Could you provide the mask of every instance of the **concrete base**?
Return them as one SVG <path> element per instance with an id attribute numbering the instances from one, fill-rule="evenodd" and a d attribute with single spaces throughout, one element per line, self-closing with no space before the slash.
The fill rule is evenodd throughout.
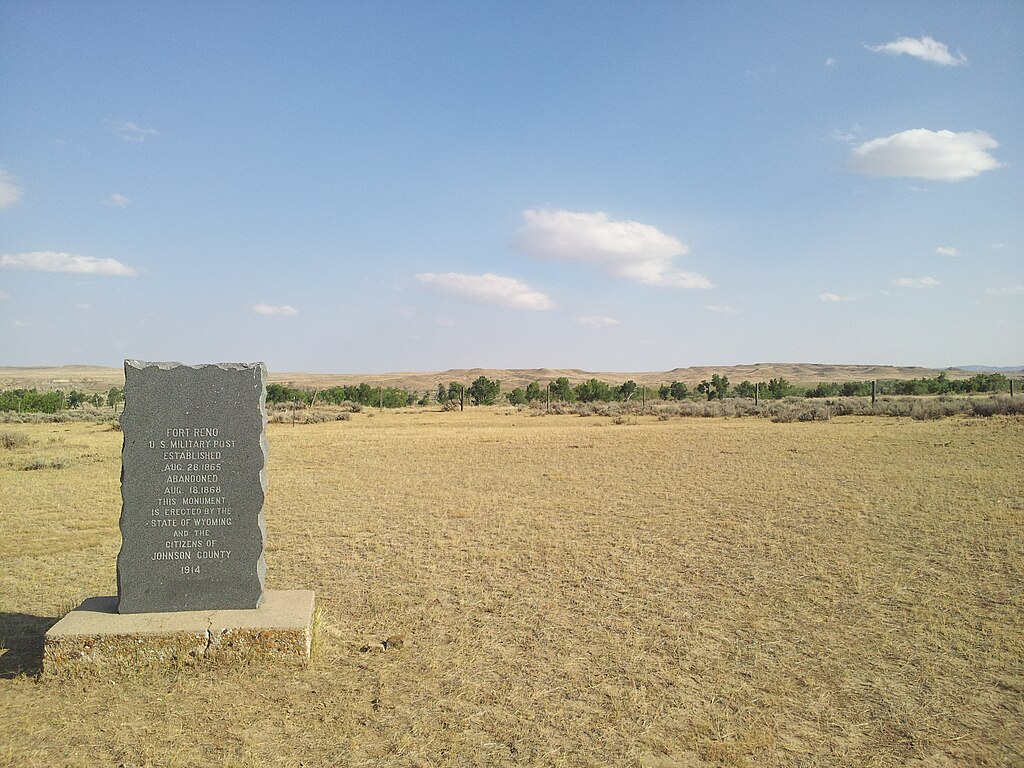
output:
<path id="1" fill-rule="evenodd" d="M 257 609 L 119 614 L 117 596 L 91 597 L 45 632 L 43 674 L 68 673 L 75 674 L 142 667 L 177 668 L 210 662 L 243 663 L 252 660 L 267 660 L 276 663 L 307 663 L 311 652 L 314 599 L 313 590 L 266 591 L 262 605 Z"/>

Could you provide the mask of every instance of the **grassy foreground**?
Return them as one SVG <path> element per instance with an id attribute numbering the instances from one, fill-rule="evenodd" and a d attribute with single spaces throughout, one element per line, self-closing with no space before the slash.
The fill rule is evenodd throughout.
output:
<path id="1" fill-rule="evenodd" d="M 244 669 L 144 670 L 119 679 L 36 680 L 40 636 L 56 618 L 86 596 L 115 592 L 121 435 L 108 426 L 82 423 L 1 426 L 14 436 L 0 458 L 0 765 L 107 766 L 642 766 L 652 768 L 715 766 L 1006 766 L 1024 762 L 1024 419 L 1000 417 L 933 421 L 852 416 L 811 423 L 775 424 L 762 419 L 608 419 L 475 409 L 462 413 L 359 413 L 347 421 L 269 426 L 268 588 L 314 588 L 323 612 L 315 661 L 307 670 Z M 407 638 L 400 649 L 368 654 L 360 648 L 398 632 Z"/>

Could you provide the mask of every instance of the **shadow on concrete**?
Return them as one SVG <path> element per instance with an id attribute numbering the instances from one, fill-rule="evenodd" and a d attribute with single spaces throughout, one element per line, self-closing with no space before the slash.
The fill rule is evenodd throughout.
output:
<path id="1" fill-rule="evenodd" d="M 0 679 L 11 679 L 22 673 L 36 677 L 42 670 L 44 640 L 45 632 L 58 622 L 58 617 L 45 617 L 20 613 L 0 612 Z"/>

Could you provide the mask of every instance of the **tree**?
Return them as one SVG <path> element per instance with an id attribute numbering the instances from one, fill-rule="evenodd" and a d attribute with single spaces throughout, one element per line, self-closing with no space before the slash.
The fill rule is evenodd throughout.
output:
<path id="1" fill-rule="evenodd" d="M 538 382 L 534 381 L 529 383 L 525 391 L 525 397 L 528 402 L 533 402 L 542 399 L 543 393 L 541 388 Z"/>
<path id="2" fill-rule="evenodd" d="M 697 387 L 697 391 L 698 393 L 706 395 L 707 399 L 710 400 L 714 397 L 712 386 L 707 380 L 702 380 Z"/>
<path id="3" fill-rule="evenodd" d="M 790 393 L 791 385 L 782 377 L 770 379 L 767 386 L 770 399 L 781 399 Z"/>
<path id="4" fill-rule="evenodd" d="M 87 397 L 85 393 L 80 391 L 72 390 L 67 394 L 67 404 L 68 408 L 76 408 L 86 401 Z"/>
<path id="5" fill-rule="evenodd" d="M 668 400 L 671 395 L 671 389 L 669 385 L 661 385 L 658 390 L 659 395 L 660 399 L 664 400 Z"/>
<path id="6" fill-rule="evenodd" d="M 515 405 L 522 405 L 527 403 L 526 392 L 521 388 L 515 388 L 507 394 L 507 398 L 510 404 Z"/>
<path id="7" fill-rule="evenodd" d="M 436 396 L 438 403 L 444 404 L 448 402 L 449 398 L 449 394 L 448 391 L 443 383 L 439 383 L 438 386 Z"/>
<path id="8" fill-rule="evenodd" d="M 116 405 L 124 400 L 124 391 L 115 387 L 110 389 L 107 394 L 107 405 L 116 408 Z"/>
<path id="9" fill-rule="evenodd" d="M 621 400 L 629 401 L 636 392 L 637 392 L 638 386 L 635 381 L 629 380 L 621 384 L 618 390 L 618 395 Z"/>
<path id="10" fill-rule="evenodd" d="M 711 381 L 711 386 L 714 392 L 715 397 L 720 400 L 724 399 L 728 395 L 729 385 L 729 381 L 727 377 L 714 374 Z"/>
<path id="11" fill-rule="evenodd" d="M 592 378 L 586 382 L 582 382 L 575 387 L 575 394 L 577 399 L 581 402 L 589 402 L 600 401 L 609 402 L 612 398 L 612 388 L 606 383 Z"/>
<path id="12" fill-rule="evenodd" d="M 689 394 L 687 384 L 680 382 L 674 380 L 670 386 L 670 394 L 673 399 L 680 400 L 686 399 Z"/>
<path id="13" fill-rule="evenodd" d="M 474 405 L 493 405 L 497 397 L 500 393 L 500 380 L 491 380 L 481 374 L 467 389 L 467 393 L 472 399 Z"/>
<path id="14" fill-rule="evenodd" d="M 550 390 L 552 399 L 557 401 L 574 402 L 576 398 L 576 394 L 573 390 L 567 377 L 560 377 L 550 384 Z"/>
<path id="15" fill-rule="evenodd" d="M 736 386 L 735 391 L 736 396 L 746 398 L 751 398 L 755 397 L 755 385 L 748 380 L 745 380 Z"/>

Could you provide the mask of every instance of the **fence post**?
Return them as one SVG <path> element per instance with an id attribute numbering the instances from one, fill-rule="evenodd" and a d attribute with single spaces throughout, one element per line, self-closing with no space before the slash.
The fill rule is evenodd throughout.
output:
<path id="1" fill-rule="evenodd" d="M 755 406 L 758 406 L 759 402 L 759 382 L 755 382 Z"/>
<path id="2" fill-rule="evenodd" d="M 546 412 L 550 412 L 551 397 L 550 392 L 550 382 L 548 382 L 546 388 L 547 397 L 546 398 Z"/>
<path id="3" fill-rule="evenodd" d="M 871 401 L 873 406 L 875 405 L 876 397 L 876 389 L 877 381 L 872 379 L 872 384 Z"/>
<path id="4" fill-rule="evenodd" d="M 460 388 L 460 412 L 464 411 L 465 393 L 465 388 L 464 386 Z"/>
<path id="5" fill-rule="evenodd" d="M 644 384 L 642 387 L 642 408 L 641 415 L 644 415 L 646 410 L 646 387 Z"/>

